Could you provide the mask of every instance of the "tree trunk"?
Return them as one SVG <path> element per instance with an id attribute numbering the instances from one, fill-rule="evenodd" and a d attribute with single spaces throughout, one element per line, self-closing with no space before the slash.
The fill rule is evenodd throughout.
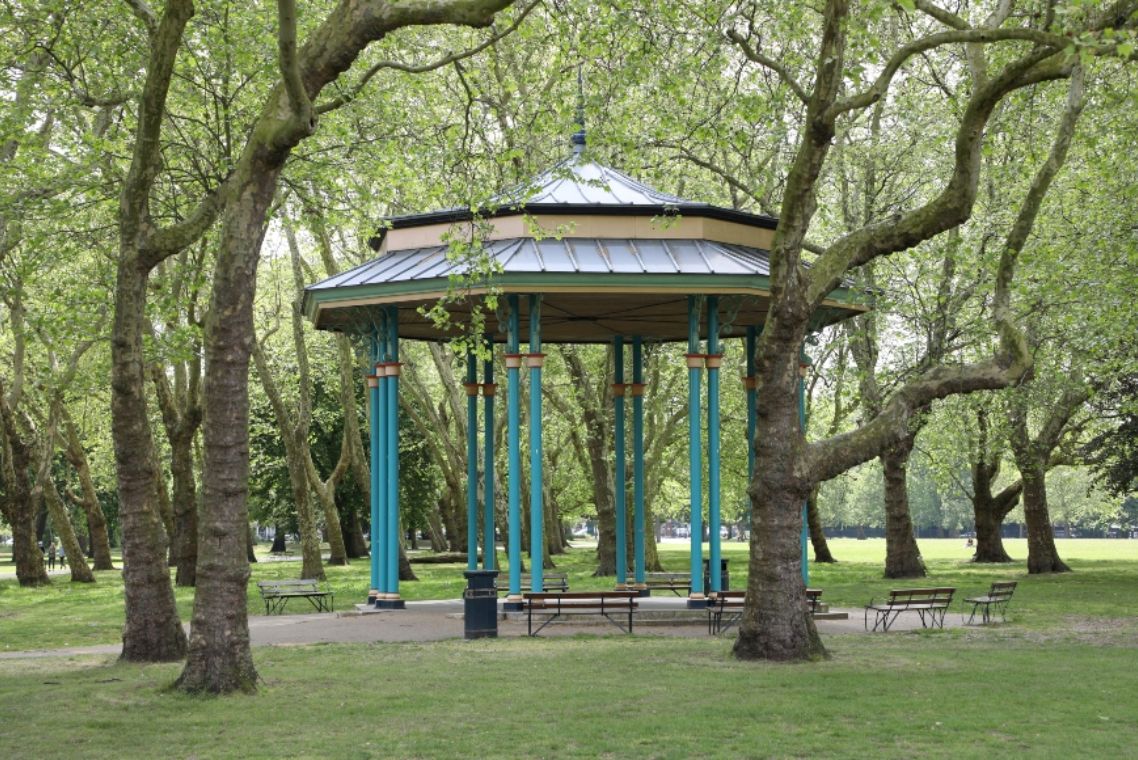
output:
<path id="1" fill-rule="evenodd" d="M 198 498 L 194 473 L 193 446 L 194 427 L 185 435 L 170 436 L 171 456 L 171 469 L 173 480 L 173 525 L 171 557 L 176 568 L 176 585 L 182 587 L 194 587 L 196 580 L 196 573 L 198 542 Z"/>
<path id="2" fill-rule="evenodd" d="M 328 564 L 335 566 L 344 566 L 348 564 L 348 558 L 338 511 L 335 503 L 334 490 L 330 488 L 314 487 L 314 491 L 323 511 L 330 552 Z"/>
<path id="3" fill-rule="evenodd" d="M 80 485 L 80 496 L 77 500 L 86 514 L 91 549 L 94 560 L 94 570 L 114 570 L 107 524 L 93 481 L 88 460 L 74 423 L 65 411 L 63 421 L 66 436 L 64 450 L 65 456 L 76 471 Z"/>
<path id="4" fill-rule="evenodd" d="M 784 335 L 769 327 L 762 340 L 769 345 L 759 351 L 756 372 L 758 380 L 756 459 L 760 463 L 750 488 L 752 511 L 749 572 L 745 604 L 733 650 L 737 658 L 788 661 L 820 658 L 827 656 L 811 615 L 807 614 L 801 550 L 802 506 L 813 485 L 798 476 L 796 466 L 805 442 L 800 425 L 796 390 L 799 369 L 798 348 L 803 336 L 783 327 Z"/>
<path id="5" fill-rule="evenodd" d="M 287 551 L 287 547 L 284 530 L 282 526 L 276 524 L 275 528 L 273 541 L 270 549 L 270 553 L 284 553 Z"/>
<path id="6" fill-rule="evenodd" d="M 345 545 L 349 559 L 360 559 L 368 556 L 367 546 L 363 534 L 359 514 L 359 509 L 354 505 L 348 505 L 348 519 L 345 524 Z"/>
<path id="7" fill-rule="evenodd" d="M 820 484 L 816 484 L 811 490 L 807 505 L 808 529 L 814 553 L 814 563 L 835 563 L 836 561 L 830 552 L 818 510 L 818 496 L 820 489 Z"/>
<path id="8" fill-rule="evenodd" d="M 252 306 L 260 248 L 265 230 L 265 213 L 274 194 L 283 157 L 266 150 L 254 137 L 239 166 L 225 212 L 204 339 L 206 373 L 203 390 L 203 508 L 200 518 L 197 584 L 187 662 L 175 685 L 183 691 L 217 693 L 255 690 L 257 678 L 249 643 L 246 591 L 250 571 L 247 558 L 248 424 L 248 367 L 255 337 Z"/>
<path id="9" fill-rule="evenodd" d="M 42 491 L 52 524 L 66 554 L 72 582 L 87 583 L 95 583 L 95 578 L 87 562 L 71 523 L 65 506 L 54 484 L 48 474 L 42 487 Z M 48 471 L 51 465 L 41 468 L 41 473 Z M 49 458 L 54 452 L 50 450 Z"/>
<path id="10" fill-rule="evenodd" d="M 884 493 L 886 520 L 886 558 L 884 574 L 886 578 L 920 578 L 926 576 L 926 571 L 915 539 L 910 514 L 907 489 L 907 466 L 916 435 L 911 434 L 881 455 L 884 478 Z"/>
<path id="11" fill-rule="evenodd" d="M 1001 532 L 1002 516 L 998 515 L 993 503 L 974 500 L 974 511 L 976 531 L 976 550 L 972 561 L 979 563 L 1008 563 L 1013 561 L 1004 548 Z"/>
<path id="12" fill-rule="evenodd" d="M 1046 472 L 1045 467 L 1037 463 L 1030 463 L 1023 461 L 1017 452 L 1017 461 L 1023 482 L 1023 501 L 1028 543 L 1028 574 L 1037 574 L 1071 572 L 1070 568 L 1061 559 L 1055 546 L 1053 529 L 1049 515 L 1045 477 Z"/>
<path id="13" fill-rule="evenodd" d="M 251 564 L 255 563 L 258 561 L 255 554 L 256 538 L 252 523 L 247 523 L 247 561 Z"/>
<path id="14" fill-rule="evenodd" d="M 186 637 L 179 618 L 167 567 L 167 538 L 159 508 L 159 476 L 144 391 L 145 380 L 142 341 L 145 316 L 145 299 L 148 271 L 139 264 L 137 253 L 130 255 L 131 243 L 124 242 L 118 269 L 114 326 L 112 337 L 112 425 L 119 496 L 119 517 L 122 528 L 123 571 L 126 618 L 123 633 L 122 659 L 130 661 L 173 661 L 182 659 L 186 652 Z"/>

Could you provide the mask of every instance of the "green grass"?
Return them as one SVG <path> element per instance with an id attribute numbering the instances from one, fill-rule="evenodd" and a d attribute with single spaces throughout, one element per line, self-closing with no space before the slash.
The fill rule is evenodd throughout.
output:
<path id="1" fill-rule="evenodd" d="M 1006 578 L 1021 581 L 1012 610 L 1031 624 L 1044 625 L 1070 607 L 1088 615 L 1111 617 L 1138 604 L 1132 591 L 1138 572 L 1138 540 L 1070 539 L 1057 541 L 1061 554 L 1077 572 L 1059 577 L 1028 577 L 1022 562 L 1006 566 L 974 566 L 966 560 L 970 553 L 959 539 L 924 539 L 920 543 L 931 575 L 919 584 L 955 585 L 962 594 L 982 590 L 992 581 Z M 14 579 L 0 580 L 0 651 L 86 646 L 119 642 L 123 620 L 123 590 L 119 571 L 98 572 L 96 585 L 72 584 L 58 575 L 47 588 L 22 589 Z M 884 540 L 836 539 L 830 543 L 839 564 L 812 566 L 811 585 L 824 588 L 824 600 L 835 606 L 858 607 L 901 583 L 883 580 Z M 401 595 L 410 600 L 461 597 L 463 565 L 414 565 L 419 581 L 401 583 Z M 341 609 L 365 598 L 370 568 L 365 559 L 344 567 L 327 567 L 328 582 Z M 571 590 L 611 589 L 614 577 L 593 577 L 594 561 L 592 548 L 582 548 L 556 558 L 558 569 L 568 573 Z M 251 615 L 264 614 L 255 583 L 260 580 L 300 577 L 300 561 L 255 563 L 249 586 L 248 610 Z M 742 588 L 746 569 L 746 544 L 725 541 L 723 555 L 730 560 L 731 587 Z M 686 543 L 664 543 L 659 550 L 665 568 L 684 571 L 689 563 Z M 187 621 L 192 611 L 192 589 L 176 589 L 179 613 Z M 1009 540 L 1006 546 L 1014 558 L 1026 557 L 1025 541 Z M 0 564 L 0 572 L 10 571 L 11 565 Z M 304 611 L 303 605 L 295 605 L 289 611 Z"/>
<path id="2" fill-rule="evenodd" d="M 1066 757 L 1076 746 L 1081 757 L 1128 757 L 1138 745 L 1138 698 L 1133 687 L 1138 653 L 1138 542 L 1066 542 L 1059 549 L 1077 572 L 1045 578 L 1027 577 L 1021 564 L 1001 568 L 971 567 L 960 541 L 921 541 L 930 569 L 929 583 L 951 583 L 964 592 L 978 591 L 998 577 L 1020 580 L 1009 625 L 906 634 L 834 634 L 824 637 L 832 659 L 805 665 L 739 663 L 730 656 L 731 639 L 613 635 L 421 643 L 258 648 L 254 654 L 263 682 L 257 695 L 216 699 L 190 698 L 167 690 L 179 665 L 118 665 L 113 657 L 65 656 L 0 661 L 0 744 L 7 757 L 182 757 L 209 758 L 310 757 L 732 757 Z M 57 582 L 47 589 L 23 590 L 12 581 L 0 582 L 0 645 L 7 649 L 116 642 L 121 621 L 121 582 L 115 573 L 104 573 L 93 587 Z M 815 567 L 812 580 L 832 603 L 854 606 L 900 583 L 881 579 L 882 542 L 834 541 L 840 565 Z M 408 598 L 458 595 L 462 567 L 416 566 L 423 580 L 401 586 Z M 611 587 L 612 578 L 590 578 L 592 551 L 583 548 L 557 560 L 573 587 Z M 366 585 L 367 563 L 328 570 L 341 606 L 358 597 Z M 258 563 L 253 578 L 296 577 L 298 563 Z M 661 553 L 666 567 L 682 570 L 688 560 L 684 545 L 668 544 Z M 728 544 L 734 585 L 739 585 L 746 549 Z M 188 617 L 190 595 L 179 590 L 181 611 Z M 1022 546 L 1008 542 L 1012 556 L 1023 556 Z M 249 610 L 260 608 L 254 590 Z"/>
<path id="3" fill-rule="evenodd" d="M 11 757 L 184 757 L 207 758 L 294 757 L 797 757 L 1062 757 L 1077 746 L 1082 757 L 1131 757 L 1138 739 L 1133 663 L 1138 660 L 1132 620 L 1127 642 L 1035 640 L 1010 634 L 1008 628 L 957 634 L 830 637 L 831 661 L 795 666 L 735 662 L 729 655 L 730 641 L 715 638 L 585 637 L 415 644 L 336 645 L 258 649 L 257 664 L 264 681 L 258 695 L 220 699 L 189 698 L 163 689 L 178 674 L 179 666 L 127 666 L 92 657 L 0 662 L 0 743 Z"/>

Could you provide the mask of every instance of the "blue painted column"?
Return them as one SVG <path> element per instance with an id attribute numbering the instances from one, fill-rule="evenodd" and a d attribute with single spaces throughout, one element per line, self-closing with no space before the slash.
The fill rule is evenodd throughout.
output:
<path id="1" fill-rule="evenodd" d="M 624 342 L 622 335 L 613 338 L 614 362 L 613 402 L 614 408 L 614 482 L 616 589 L 621 590 L 627 589 L 627 509 L 626 486 L 625 429 Z"/>
<path id="2" fill-rule="evenodd" d="M 494 435 L 495 415 L 494 346 L 491 337 L 488 333 L 485 338 L 489 357 L 483 362 L 483 383 L 482 387 L 484 407 L 483 460 L 483 570 L 496 569 L 495 491 L 495 458 Z"/>
<path id="3" fill-rule="evenodd" d="M 805 398 L 805 378 L 810 368 L 810 360 L 803 345 L 800 354 L 800 368 L 797 392 L 800 429 L 804 438 L 806 437 L 807 424 Z M 801 515 L 801 534 L 800 538 L 801 550 L 801 560 L 802 574 L 804 585 L 809 586 L 808 535 L 808 502 L 804 500 Z"/>
<path id="4" fill-rule="evenodd" d="M 543 576 L 544 552 L 543 467 L 542 422 L 542 369 L 545 356 L 541 350 L 541 295 L 531 295 L 529 301 L 529 353 L 525 360 L 530 372 L 530 534 L 531 592 L 540 592 L 544 591 Z"/>
<path id="5" fill-rule="evenodd" d="M 704 594 L 702 568 L 702 461 L 701 438 L 701 377 L 700 372 L 706 359 L 700 351 L 701 344 L 699 329 L 699 304 L 696 296 L 688 296 L 689 331 L 688 350 L 686 357 L 689 376 L 689 448 L 691 533 L 690 540 L 690 595 L 688 601 L 688 607 L 701 608 L 706 606 L 706 598 Z"/>
<path id="6" fill-rule="evenodd" d="M 369 396 L 369 410 L 370 496 L 370 587 L 367 601 L 374 605 L 380 589 L 380 506 L 381 490 L 380 467 L 382 460 L 380 456 L 381 421 L 381 399 L 377 374 L 377 366 L 380 356 L 379 340 L 377 332 L 373 330 L 370 340 L 371 373 L 366 378 Z"/>
<path id="7" fill-rule="evenodd" d="M 714 595 L 723 590 L 721 573 L 720 456 L 719 368 L 722 360 L 718 337 L 719 327 L 718 298 L 712 295 L 708 299 L 708 354 L 706 360 L 708 379 L 708 464 L 709 480 L 708 484 L 709 518 L 709 592 Z"/>
<path id="8" fill-rule="evenodd" d="M 399 595 L 399 488 L 398 413 L 398 391 L 400 368 L 398 346 L 398 307 L 388 307 L 388 348 L 390 361 L 386 364 L 387 400 L 387 465 L 386 469 L 387 503 L 386 525 L 387 529 L 387 598 L 379 600 L 382 607 L 395 609 L 403 608 L 404 604 Z"/>
<path id="9" fill-rule="evenodd" d="M 508 478 L 508 594 L 504 607 L 508 609 L 521 609 L 520 570 L 520 483 L 521 477 L 520 450 L 520 367 L 522 358 L 519 352 L 519 300 L 517 295 L 507 295 L 508 312 L 506 358 L 508 394 L 507 402 Z"/>
<path id="10" fill-rule="evenodd" d="M 467 445 L 466 449 L 467 459 L 467 538 L 468 570 L 476 570 L 478 566 L 477 560 L 478 540 L 477 520 L 478 516 L 478 458 L 477 399 L 478 394 L 477 373 L 477 361 L 473 351 L 468 349 L 466 359 L 466 376 L 464 386 L 467 396 Z"/>
<path id="11" fill-rule="evenodd" d="M 388 343 L 387 314 L 385 309 L 380 313 L 377 360 L 375 366 L 377 381 L 376 398 L 378 402 L 374 414 L 377 422 L 376 445 L 372 475 L 373 497 L 376 503 L 374 533 L 376 541 L 372 550 L 377 566 L 377 594 L 374 601 L 377 607 L 386 598 L 388 585 L 387 540 L 387 523 L 388 493 L 385 482 L 387 476 L 388 422 L 388 384 L 386 374 L 386 366 L 388 359 Z"/>
<path id="12" fill-rule="evenodd" d="M 647 591 L 645 572 L 645 525 L 644 492 L 643 392 L 644 388 L 643 373 L 642 336 L 634 336 L 632 349 L 633 371 L 632 397 L 633 429 L 633 442 L 634 570 L 636 586 L 644 595 Z"/>

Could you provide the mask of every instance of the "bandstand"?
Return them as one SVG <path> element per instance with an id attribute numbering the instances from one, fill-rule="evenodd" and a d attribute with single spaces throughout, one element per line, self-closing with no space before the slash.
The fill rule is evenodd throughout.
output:
<path id="1" fill-rule="evenodd" d="M 542 376 L 545 343 L 606 343 L 614 349 L 613 407 L 614 415 L 617 588 L 645 590 L 644 409 L 643 347 L 648 342 L 685 342 L 687 346 L 691 527 L 689 606 L 698 607 L 722 587 L 720 555 L 720 371 L 724 339 L 745 340 L 748 441 L 756 434 L 754 356 L 770 296 L 768 251 L 778 222 L 774 218 L 687 200 L 655 190 L 615 170 L 586 159 L 583 132 L 576 133 L 572 156 L 478 214 L 463 208 L 390 218 L 372 243 L 377 258 L 305 289 L 304 309 L 317 328 L 368 336 L 375 371 L 367 376 L 371 416 L 371 603 L 382 608 L 402 608 L 398 575 L 398 404 L 401 339 L 447 341 L 461 332 L 474 300 L 494 291 L 502 307 L 486 314 L 485 337 L 492 359 L 479 362 L 472 351 L 467 356 L 468 567 L 475 570 L 481 544 L 484 569 L 495 569 L 494 424 L 497 394 L 492 353 L 501 344 L 506 372 L 508 549 L 508 608 L 521 602 L 521 476 L 520 373 L 529 372 L 529 422 L 531 591 L 543 591 Z M 448 254 L 451 241 L 475 236 L 495 265 L 490 281 L 468 284 L 467 301 L 447 302 L 453 329 L 439 327 L 419 310 L 437 304 L 467 265 Z M 814 318 L 819 328 L 867 310 L 857 293 L 841 287 L 833 292 Z M 631 400 L 633 575 L 628 578 L 625 424 L 627 401 Z M 709 532 L 709 588 L 703 588 L 703 380 L 706 373 L 707 516 Z M 482 396 L 482 474 L 479 470 L 478 396 Z M 803 574 L 807 573 L 805 517 L 803 521 Z M 754 473 L 754 446 L 749 445 L 748 472 Z"/>

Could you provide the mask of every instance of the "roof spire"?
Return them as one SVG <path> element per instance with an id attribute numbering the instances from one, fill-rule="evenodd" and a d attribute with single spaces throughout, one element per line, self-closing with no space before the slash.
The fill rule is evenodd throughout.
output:
<path id="1" fill-rule="evenodd" d="M 571 143 L 574 155 L 578 155 L 583 152 L 586 145 L 586 134 L 584 110 L 584 93 L 582 69 L 581 63 L 579 60 L 577 74 L 577 98 L 576 121 L 578 129 L 571 137 Z"/>

